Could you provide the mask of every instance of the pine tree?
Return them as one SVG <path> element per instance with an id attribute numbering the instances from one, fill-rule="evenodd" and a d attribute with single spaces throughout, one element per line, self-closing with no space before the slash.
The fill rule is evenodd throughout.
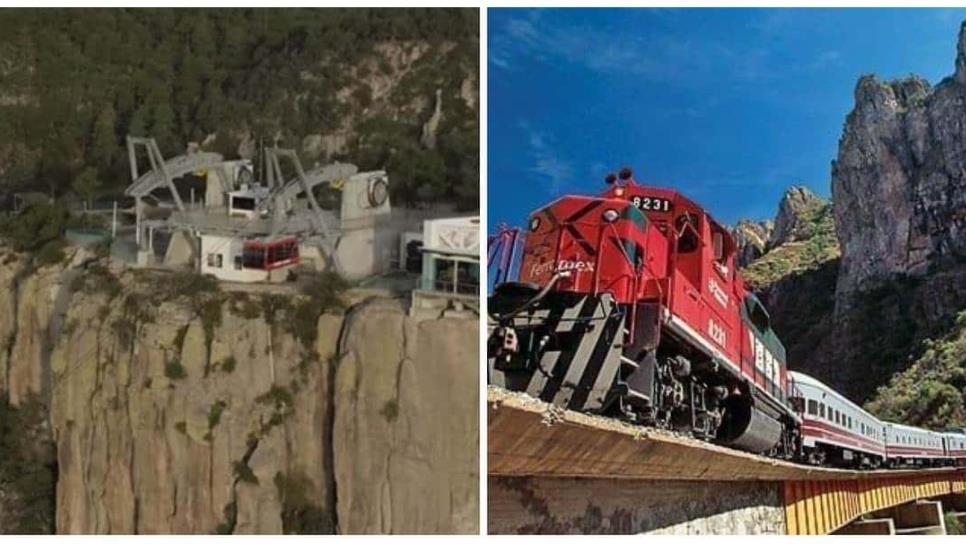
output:
<path id="1" fill-rule="evenodd" d="M 72 189 L 79 194 L 84 196 L 86 205 L 89 209 L 92 205 L 95 192 L 101 187 L 101 180 L 95 168 L 91 167 L 87 167 L 82 170 L 80 174 L 74 178 L 72 185 Z"/>
<path id="2" fill-rule="evenodd" d="M 115 129 L 116 117 L 113 105 L 108 104 L 98 115 L 92 128 L 92 136 L 90 150 L 90 157 L 95 165 L 103 172 L 110 170 L 113 162 L 119 150 L 119 144 L 117 140 Z"/>

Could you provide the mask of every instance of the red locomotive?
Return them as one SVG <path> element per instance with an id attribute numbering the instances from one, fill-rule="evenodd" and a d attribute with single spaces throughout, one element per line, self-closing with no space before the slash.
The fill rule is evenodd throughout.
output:
<path id="1" fill-rule="evenodd" d="M 786 397 L 787 377 L 784 348 L 771 328 L 767 311 L 746 287 L 735 265 L 736 246 L 728 230 L 697 204 L 675 191 L 636 184 L 627 168 L 618 176 L 607 177 L 611 186 L 601 197 L 565 196 L 532 213 L 519 267 L 519 281 L 499 283 L 489 299 L 489 310 L 497 324 L 488 345 L 491 382 L 570 409 L 614 415 L 637 422 L 681 431 L 750 451 L 790 457 L 798 450 L 800 418 Z"/>
<path id="2" fill-rule="evenodd" d="M 697 204 L 673 190 L 638 185 L 627 168 L 618 176 L 607 176 L 611 186 L 601 197 L 565 196 L 531 214 L 521 255 L 516 254 L 519 230 L 506 228 L 491 240 L 489 263 L 497 263 L 497 284 L 488 302 L 494 325 L 488 344 L 489 380 L 493 384 L 520 391 L 565 408 L 620 417 L 638 423 L 679 431 L 746 450 L 805 462 L 857 468 L 966 465 L 966 429 L 951 429 L 940 432 L 881 421 L 813 377 L 787 370 L 784 347 L 772 329 L 767 311 L 745 284 L 735 266 L 735 244 L 729 232 Z M 518 281 L 507 281 L 515 265 L 519 267 Z"/>
<path id="3" fill-rule="evenodd" d="M 745 284 L 735 266 L 735 244 L 729 232 L 698 205 L 674 190 L 638 185 L 627 168 L 618 176 L 607 176 L 611 186 L 601 197 L 565 196 L 532 213 L 521 254 L 517 253 L 520 230 L 505 228 L 491 241 L 489 263 L 497 263 L 497 284 L 489 300 L 489 312 L 495 324 L 488 342 L 489 382 L 521 392 L 565 408 L 619 417 L 633 422 L 675 430 L 745 450 L 811 463 L 858 468 L 966 465 L 966 429 L 951 429 L 940 432 L 881 421 L 813 377 L 787 370 L 784 347 L 772 329 L 767 311 Z M 518 281 L 507 281 L 515 267 L 519 267 Z"/>

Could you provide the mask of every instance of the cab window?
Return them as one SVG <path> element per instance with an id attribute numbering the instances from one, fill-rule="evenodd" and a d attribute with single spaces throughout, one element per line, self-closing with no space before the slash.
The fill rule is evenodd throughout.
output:
<path id="1" fill-rule="evenodd" d="M 813 399 L 809 399 L 807 403 L 808 408 L 807 413 L 810 415 L 818 415 L 818 405 L 817 401 Z"/>
<path id="2" fill-rule="evenodd" d="M 727 244 L 726 234 L 712 226 L 713 265 L 718 274 L 727 279 L 730 271 L 728 265 L 728 260 L 730 256 L 729 248 Z"/>
<path id="3" fill-rule="evenodd" d="M 770 316 L 758 299 L 753 294 L 749 294 L 746 298 L 745 304 L 750 319 L 754 325 L 758 330 L 763 332 L 770 329 Z"/>
<path id="4" fill-rule="evenodd" d="M 684 213 L 676 219 L 675 224 L 678 235 L 677 252 L 683 254 L 694 252 L 700 246 L 699 225 L 699 220 L 696 215 L 688 213 Z"/>

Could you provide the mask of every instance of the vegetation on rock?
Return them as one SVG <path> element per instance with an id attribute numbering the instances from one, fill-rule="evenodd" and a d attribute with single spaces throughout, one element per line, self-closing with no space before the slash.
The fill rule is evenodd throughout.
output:
<path id="1" fill-rule="evenodd" d="M 164 375 L 171 380 L 180 380 L 187 377 L 187 373 L 183 365 L 176 359 L 165 364 Z"/>
<path id="2" fill-rule="evenodd" d="M 244 461 L 235 461 L 233 464 L 233 471 L 237 479 L 242 482 L 258 485 L 259 481 L 257 477 L 249 466 Z"/>
<path id="3" fill-rule="evenodd" d="M 55 447 L 48 432 L 46 407 L 35 397 L 18 407 L 12 407 L 4 400 L 0 402 L 0 499 L 0 534 L 49 534 L 54 532 L 57 470 Z"/>
<path id="4" fill-rule="evenodd" d="M 866 405 L 867 409 L 881 418 L 921 426 L 940 429 L 950 426 L 966 427 L 966 310 L 958 314 L 953 330 L 941 338 L 924 341 L 922 355 L 907 369 L 892 377 L 888 384 L 879 388 L 872 399 Z"/>
<path id="5" fill-rule="evenodd" d="M 335 521 L 332 514 L 321 507 L 313 499 L 319 495 L 312 481 L 303 474 L 298 472 L 287 475 L 280 472 L 275 475 L 274 481 L 282 507 L 282 518 L 283 530 L 285 534 L 335 534 Z"/>
<path id="6" fill-rule="evenodd" d="M 785 242 L 771 249 L 747 266 L 743 271 L 744 278 L 753 288 L 764 288 L 778 280 L 793 274 L 816 269 L 828 261 L 838 258 L 840 254 L 836 235 L 831 202 L 824 205 L 803 211 L 805 215 L 799 220 L 805 227 L 796 240 Z"/>

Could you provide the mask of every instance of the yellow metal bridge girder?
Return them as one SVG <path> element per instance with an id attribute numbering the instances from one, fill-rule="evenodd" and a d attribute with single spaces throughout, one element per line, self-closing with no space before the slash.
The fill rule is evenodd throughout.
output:
<path id="1" fill-rule="evenodd" d="M 966 468 L 954 472 L 946 471 L 938 473 L 904 474 L 900 476 L 879 476 L 863 475 L 855 479 L 791 480 L 784 482 L 784 497 L 787 531 L 789 535 L 819 535 L 833 532 L 865 514 L 920 499 L 954 493 L 966 493 Z"/>

